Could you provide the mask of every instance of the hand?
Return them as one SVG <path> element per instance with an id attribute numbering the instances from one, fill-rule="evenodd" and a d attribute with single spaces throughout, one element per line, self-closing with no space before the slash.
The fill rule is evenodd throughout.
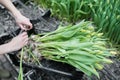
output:
<path id="1" fill-rule="evenodd" d="M 28 37 L 27 32 L 24 32 L 20 34 L 14 38 L 7 44 L 10 44 L 6 47 L 9 47 L 10 51 L 9 49 L 9 52 L 18 50 L 25 46 L 26 44 L 27 46 L 28 41 Z"/>
<path id="2" fill-rule="evenodd" d="M 28 30 L 32 28 L 32 24 L 31 24 L 29 19 L 22 15 L 18 9 L 14 6 L 11 0 L 0 0 L 0 4 L 1 4 L 5 7 L 11 12 L 17 23 L 21 28 L 22 29 L 24 30 Z M 28 29 L 28 27 L 29 27 L 29 28 Z"/>
<path id="3" fill-rule="evenodd" d="M 10 53 L 10 52 L 19 50 L 20 49 L 26 45 L 27 45 L 28 41 L 28 36 L 26 32 L 23 32 L 23 33 L 19 35 L 14 38 L 9 42 L 5 44 L 1 45 L 0 46 L 0 54 Z"/>
<path id="4" fill-rule="evenodd" d="M 28 30 L 32 29 L 32 25 L 29 19 L 22 15 L 17 15 L 17 17 L 15 17 L 16 22 L 20 28 L 24 30 Z"/>

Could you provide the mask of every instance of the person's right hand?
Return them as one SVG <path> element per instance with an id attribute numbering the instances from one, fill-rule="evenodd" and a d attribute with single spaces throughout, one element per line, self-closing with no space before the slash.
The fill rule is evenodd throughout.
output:
<path id="1" fill-rule="evenodd" d="M 18 50 L 25 46 L 26 44 L 27 46 L 28 41 L 28 37 L 27 32 L 24 32 L 20 34 L 14 38 L 9 42 L 9 46 L 11 46 L 8 48 L 11 48 L 11 52 L 14 51 Z"/>
<path id="2" fill-rule="evenodd" d="M 29 19 L 24 16 L 21 14 L 19 16 L 18 14 L 15 18 L 16 22 L 20 28 L 24 30 L 28 30 L 32 29 L 32 24 Z"/>

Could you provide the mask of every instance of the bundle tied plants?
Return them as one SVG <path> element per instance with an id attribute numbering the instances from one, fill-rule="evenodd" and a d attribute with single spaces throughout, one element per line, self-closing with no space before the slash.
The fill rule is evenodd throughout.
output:
<path id="1" fill-rule="evenodd" d="M 85 73 L 86 75 L 91 76 L 94 74 L 95 75 L 99 78 L 99 74 L 97 70 L 102 70 L 104 66 L 104 64 L 108 63 L 108 64 L 113 62 L 107 58 L 112 55 L 109 52 L 110 49 L 107 49 L 106 44 L 106 39 L 103 38 L 102 33 L 96 32 L 94 30 L 94 26 L 93 28 L 92 22 L 83 20 L 79 23 L 75 25 L 61 26 L 59 26 L 56 30 L 52 32 L 44 33 L 32 36 L 31 35 L 31 40 L 33 41 L 35 45 L 34 46 L 38 53 L 45 58 L 51 60 L 55 61 L 60 62 L 66 63 L 73 66 L 77 69 Z M 34 53 L 35 54 L 33 50 L 32 49 L 30 53 L 32 53 L 35 57 Z M 25 49 L 30 49 L 29 46 Z M 34 59 L 35 60 L 40 59 L 38 58 Z"/>

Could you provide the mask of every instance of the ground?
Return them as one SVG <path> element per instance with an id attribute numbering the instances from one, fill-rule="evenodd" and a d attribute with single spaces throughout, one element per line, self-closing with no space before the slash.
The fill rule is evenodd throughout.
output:
<path id="1" fill-rule="evenodd" d="M 100 72 L 100 79 L 99 79 L 94 76 L 93 76 L 90 78 L 89 78 L 85 75 L 84 74 L 83 80 L 120 80 L 120 61 L 115 58 L 117 57 L 113 57 L 110 59 L 112 59 L 114 63 L 109 65 L 105 65 L 104 69 L 102 71 L 98 71 Z M 8 11 L 3 8 L 0 8 L 0 34 L 2 34 L 6 32 L 7 30 L 8 34 L 10 30 L 11 31 L 18 28 L 18 26 L 16 25 L 14 20 L 13 17 L 12 18 Z M 22 14 L 31 19 L 36 19 L 40 17 L 44 12 L 44 10 L 38 7 L 32 3 L 30 3 L 26 6 L 27 8 L 27 9 L 23 7 L 19 6 L 21 5 L 16 5 L 16 7 L 20 10 Z M 6 80 L 15 80 L 14 76 L 16 76 L 16 73 L 14 69 L 14 65 L 12 68 L 12 65 L 8 61 L 5 56 L 6 55 L 0 55 L 0 68 L 9 70 L 13 76 L 9 79 Z M 56 26 L 60 23 L 57 21 L 56 23 L 56 20 L 52 18 L 53 19 L 49 18 L 47 21 L 53 24 L 48 25 L 50 26 L 48 27 L 45 25 L 47 24 L 42 24 L 40 25 L 43 26 L 39 29 L 49 30 L 51 31 L 55 29 L 54 25 L 55 26 Z M 64 78 L 58 79 L 56 79 L 52 77 L 51 79 L 54 80 L 68 80 L 66 79 L 62 79 Z M 51 80 L 49 79 L 45 78 L 47 79 L 45 80 Z M 40 24 L 36 24 L 39 26 Z M 4 80 L 6 79 L 1 79 Z M 42 80 L 41 78 L 40 80 Z"/>

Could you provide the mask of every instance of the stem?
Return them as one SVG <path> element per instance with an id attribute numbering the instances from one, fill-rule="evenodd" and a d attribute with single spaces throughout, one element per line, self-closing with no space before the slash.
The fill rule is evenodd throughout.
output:
<path id="1" fill-rule="evenodd" d="M 41 66 L 42 66 L 40 63 L 40 62 L 33 54 L 30 50 L 29 48 L 28 51 L 29 53 L 37 63 Z"/>
<path id="2" fill-rule="evenodd" d="M 20 60 L 20 69 L 19 73 L 18 80 L 23 80 L 23 73 L 22 64 L 23 52 L 23 48 L 22 48 Z"/>

